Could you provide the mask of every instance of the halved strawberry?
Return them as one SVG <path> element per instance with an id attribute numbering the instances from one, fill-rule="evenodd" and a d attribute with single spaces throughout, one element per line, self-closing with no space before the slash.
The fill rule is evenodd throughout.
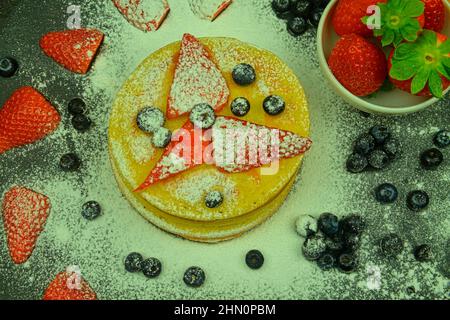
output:
<path id="1" fill-rule="evenodd" d="M 363 17 L 367 15 L 369 7 L 378 3 L 386 2 L 388 0 L 340 0 L 337 5 L 334 11 L 332 18 L 332 22 L 334 29 L 337 34 L 341 36 L 349 34 L 357 34 L 364 37 L 369 37 L 373 34 L 372 30 L 367 27 L 362 21 Z"/>
<path id="2" fill-rule="evenodd" d="M 445 36 L 429 30 L 424 30 L 423 34 L 415 43 L 403 43 L 391 52 L 388 65 L 389 69 L 389 74 L 391 81 L 397 88 L 419 96 L 434 96 L 440 98 L 443 96 L 443 92 L 450 86 L 450 40 Z"/>
<path id="3" fill-rule="evenodd" d="M 71 273 L 66 271 L 58 274 L 55 278 L 49 285 L 45 291 L 42 299 L 45 300 L 97 300 L 96 294 L 90 286 L 88 282 L 79 275 L 75 273 Z"/>
<path id="4" fill-rule="evenodd" d="M 312 143 L 310 139 L 301 137 L 289 131 L 279 130 L 255 124 L 230 117 L 218 116 L 212 130 L 203 130 L 195 129 L 191 122 L 187 122 L 174 136 L 181 137 L 180 141 L 172 141 L 165 151 L 161 158 L 142 185 L 137 188 L 135 192 L 143 191 L 152 185 L 166 179 L 170 178 L 201 164 L 213 164 L 222 171 L 228 173 L 234 173 L 245 172 L 279 160 L 283 158 L 291 158 L 304 153 L 309 149 Z M 228 150 L 232 150 L 232 158 L 228 156 Z"/>
<path id="5" fill-rule="evenodd" d="M 75 30 L 69 30 L 65 31 L 51 32 L 43 36 L 40 41 L 40 45 L 45 54 L 67 69 L 73 72 L 83 74 L 87 73 L 104 38 L 103 33 L 95 29 L 77 29 Z"/>
<path id="6" fill-rule="evenodd" d="M 419 0 L 390 0 L 386 3 L 379 2 L 377 5 L 379 7 L 380 11 L 381 26 L 373 29 L 373 35 L 376 37 L 381 38 L 382 45 L 385 46 L 392 45 L 397 46 L 404 41 L 415 41 L 421 32 L 422 32 L 425 21 L 424 11 L 425 7 L 423 3 Z M 368 17 L 364 17 L 362 21 L 365 23 L 369 22 Z"/>
<path id="7" fill-rule="evenodd" d="M 146 32 L 158 30 L 164 21 L 170 11 L 170 7 L 167 0 L 112 0 L 112 1 L 116 7 L 129 23 L 141 30 Z"/>
<path id="8" fill-rule="evenodd" d="M 35 89 L 31 87 L 22 87 L 15 91 L 0 110 L 0 154 L 1 154 L 13 148 L 18 147 L 38 141 L 55 130 L 58 126 L 61 120 L 60 116 L 50 103 Z"/>
<path id="9" fill-rule="evenodd" d="M 436 32 L 440 32 L 443 30 L 445 23 L 445 8 L 442 0 L 421 0 L 425 5 L 425 13 L 424 11 L 425 19 L 425 23 L 424 28 L 427 29 L 432 30 Z"/>
<path id="10" fill-rule="evenodd" d="M 45 196 L 27 188 L 17 186 L 8 191 L 4 197 L 2 208 L 3 217 L 5 230 L 7 235 L 8 248 L 12 259 L 16 264 L 20 264 L 26 262 L 31 255 L 35 247 L 37 240 L 45 225 L 51 206 L 49 199 Z"/>
<path id="11" fill-rule="evenodd" d="M 185 34 L 182 40 L 180 52 L 176 64 L 176 68 L 172 85 L 168 99 L 167 112 L 167 118 L 172 119 L 188 113 L 193 109 L 195 105 L 202 103 L 207 103 L 217 112 L 224 108 L 227 102 L 230 93 L 225 79 L 220 71 L 211 59 L 211 55 L 198 39 L 189 34 Z"/>
<path id="12" fill-rule="evenodd" d="M 190 5 L 193 12 L 200 17 L 206 19 L 213 21 L 224 11 L 232 4 L 233 0 L 189 0 Z"/>

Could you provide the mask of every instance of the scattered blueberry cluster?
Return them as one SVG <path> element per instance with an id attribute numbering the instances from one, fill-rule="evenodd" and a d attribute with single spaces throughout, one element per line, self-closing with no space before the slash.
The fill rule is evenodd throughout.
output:
<path id="1" fill-rule="evenodd" d="M 142 131 L 146 133 L 153 134 L 152 141 L 153 145 L 157 148 L 166 148 L 172 140 L 172 132 L 168 129 L 164 127 L 165 121 L 165 117 L 163 113 L 159 108 L 153 107 L 146 107 L 139 112 L 136 118 L 137 125 Z"/>
<path id="2" fill-rule="evenodd" d="M 347 160 L 347 170 L 352 173 L 360 173 L 370 168 L 377 170 L 385 169 L 396 157 L 399 151 L 399 144 L 397 140 L 393 138 L 390 130 L 384 126 L 378 125 L 371 128 L 369 132 L 361 135 L 355 142 L 353 152 Z"/>
<path id="3" fill-rule="evenodd" d="M 156 258 L 149 258 L 144 260 L 142 254 L 136 252 L 132 252 L 125 258 L 124 265 L 126 271 L 132 273 L 142 272 L 147 278 L 156 278 L 161 274 L 162 268 L 162 264 L 160 260 Z M 206 275 L 203 269 L 199 267 L 193 266 L 186 270 L 183 276 L 183 281 L 188 287 L 197 288 L 202 286 L 206 279 Z M 264 263 L 264 257 L 260 251 L 256 250 L 251 250 L 246 254 L 245 261 L 248 267 L 255 270 L 260 269 Z"/>
<path id="4" fill-rule="evenodd" d="M 281 19 L 287 20 L 287 30 L 292 36 L 297 37 L 305 33 L 309 27 L 317 28 L 325 8 L 331 0 L 272 0 L 272 7 L 277 17 Z"/>
<path id="5" fill-rule="evenodd" d="M 0 77 L 7 78 L 14 76 L 19 68 L 19 63 L 14 58 L 8 57 L 4 57 L 0 59 Z"/>
<path id="6" fill-rule="evenodd" d="M 296 226 L 298 234 L 305 239 L 302 248 L 302 252 L 306 259 L 316 262 L 319 267 L 323 270 L 330 270 L 337 267 L 341 272 L 349 273 L 355 271 L 358 265 L 357 256 L 357 251 L 360 245 L 361 234 L 365 228 L 365 224 L 361 216 L 354 214 L 346 217 L 340 220 L 334 214 L 328 213 L 324 213 L 316 220 L 308 215 L 300 216 L 297 221 Z"/>
<path id="7" fill-rule="evenodd" d="M 92 125 L 92 121 L 90 119 L 86 114 L 87 109 L 86 104 L 82 99 L 78 98 L 74 98 L 69 102 L 68 109 L 69 112 L 72 117 L 72 125 L 77 131 L 81 132 L 85 132 L 89 130 Z"/>

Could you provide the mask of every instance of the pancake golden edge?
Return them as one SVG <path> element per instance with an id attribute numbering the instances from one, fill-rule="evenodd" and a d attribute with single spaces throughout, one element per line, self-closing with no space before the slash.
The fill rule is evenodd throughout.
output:
<path id="1" fill-rule="evenodd" d="M 260 175 L 260 169 L 255 169 L 245 173 L 225 174 L 210 166 L 201 166 L 180 174 L 166 181 L 161 182 L 140 193 L 131 192 L 143 181 L 159 159 L 163 151 L 152 148 L 150 138 L 138 129 L 135 120 L 137 113 L 146 106 L 152 105 L 160 108 L 164 113 L 175 66 L 174 62 L 180 47 L 180 41 L 169 45 L 157 51 L 144 60 L 123 86 L 116 98 L 110 118 L 109 137 L 109 151 L 115 176 L 122 192 L 134 207 L 149 221 L 164 230 L 191 240 L 206 242 L 215 242 L 235 238 L 258 225 L 275 213 L 288 195 L 302 162 L 302 156 L 281 160 L 278 174 L 270 176 Z M 248 115 L 241 119 L 262 125 L 291 131 L 305 137 L 309 136 L 309 116 L 305 94 L 295 75 L 281 60 L 271 53 L 230 38 L 204 38 L 199 40 L 210 50 L 214 61 L 224 75 L 231 93 L 229 101 L 241 96 L 245 97 L 250 101 L 252 108 Z M 258 77 L 256 83 L 248 87 L 237 86 L 231 78 L 231 72 L 234 66 L 243 62 L 251 64 L 256 70 Z M 278 94 L 286 100 L 286 110 L 279 116 L 269 116 L 262 110 L 262 102 L 269 94 Z M 226 197 L 222 206 L 217 209 L 205 208 L 202 195 L 209 190 L 214 182 L 213 189 L 223 192 Z M 166 124 L 169 129 L 176 130 L 188 120 L 186 115 Z M 219 115 L 232 115 L 228 105 Z M 177 190 L 184 185 L 196 186 L 191 190 Z M 148 150 L 148 159 L 141 156 Z"/>

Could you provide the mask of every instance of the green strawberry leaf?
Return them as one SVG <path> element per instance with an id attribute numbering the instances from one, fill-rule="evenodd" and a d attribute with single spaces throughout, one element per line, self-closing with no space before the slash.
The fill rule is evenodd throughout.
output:
<path id="1" fill-rule="evenodd" d="M 427 68 L 421 68 L 414 77 L 411 84 L 411 93 L 415 95 L 416 94 L 422 91 L 425 87 L 427 83 L 430 74 L 430 70 Z"/>
<path id="2" fill-rule="evenodd" d="M 446 66 L 442 65 L 440 65 L 436 67 L 436 71 L 442 75 L 443 76 L 450 80 L 450 68 L 446 68 Z"/>
<path id="3" fill-rule="evenodd" d="M 373 31 L 375 37 L 382 37 L 382 46 L 387 46 L 392 44 L 397 47 L 399 45 L 405 40 L 410 42 L 415 41 L 422 30 L 417 18 L 421 16 L 424 12 L 424 3 L 420 0 L 389 0 L 388 3 L 379 3 L 377 4 L 380 10 L 381 18 L 381 27 Z M 366 24 L 369 22 L 369 17 L 365 17 L 361 20 Z"/>
<path id="4" fill-rule="evenodd" d="M 428 83 L 429 85 L 430 90 L 433 95 L 434 96 L 438 98 L 442 98 L 443 96 L 442 80 L 437 72 L 433 70 L 430 74 Z"/>
<path id="5" fill-rule="evenodd" d="M 404 43 L 400 45 L 399 45 L 395 51 L 394 54 L 393 58 L 397 60 L 404 60 L 409 59 L 415 56 L 414 45 L 410 43 Z"/>
<path id="6" fill-rule="evenodd" d="M 399 61 L 393 60 L 393 64 L 391 69 L 389 73 L 392 78 L 402 81 L 411 79 L 414 75 L 416 75 L 418 69 L 421 67 L 419 62 L 415 60 L 401 60 Z"/>

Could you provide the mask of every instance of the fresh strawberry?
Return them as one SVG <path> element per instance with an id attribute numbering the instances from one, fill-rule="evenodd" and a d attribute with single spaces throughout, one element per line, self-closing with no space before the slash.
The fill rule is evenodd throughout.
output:
<path id="1" fill-rule="evenodd" d="M 199 132 L 194 132 L 194 127 L 189 120 L 180 131 L 175 134 L 174 139 L 166 149 L 161 158 L 142 185 L 137 188 L 134 192 L 140 192 L 161 181 L 170 178 L 201 164 L 213 164 L 222 171 L 228 173 L 234 173 L 245 172 L 273 162 L 283 158 L 292 158 L 308 151 L 312 143 L 310 139 L 301 137 L 289 131 L 278 130 L 240 120 L 230 117 L 218 116 L 212 130 L 205 130 L 195 129 Z M 229 158 L 227 146 L 235 147 L 238 143 L 241 148 L 236 147 L 233 157 Z M 270 134 L 276 135 L 277 140 L 273 141 Z M 246 142 L 238 139 L 243 137 L 247 137 Z"/>
<path id="2" fill-rule="evenodd" d="M 372 36 L 373 31 L 366 26 L 362 21 L 363 17 L 365 17 L 368 13 L 368 8 L 378 3 L 382 3 L 388 0 L 340 0 L 337 5 L 334 11 L 332 18 L 332 23 L 335 31 L 338 35 L 342 36 L 348 34 L 356 34 L 360 35 L 364 37 L 368 37 Z"/>
<path id="3" fill-rule="evenodd" d="M 43 138 L 55 130 L 58 126 L 61 119 L 59 114 L 45 98 L 38 91 L 31 87 L 23 87 L 16 90 L 0 110 L 0 154 L 1 154 L 13 148 L 18 147 L 35 142 Z"/>
<path id="4" fill-rule="evenodd" d="M 450 40 L 445 36 L 429 30 L 424 30 L 423 34 L 415 43 L 403 43 L 391 52 L 388 64 L 389 70 L 389 74 L 391 81 L 397 88 L 419 96 L 434 96 L 440 98 L 443 96 L 443 92 L 450 86 Z"/>
<path id="5" fill-rule="evenodd" d="M 23 187 L 14 187 L 5 194 L 2 207 L 3 218 L 7 239 L 9 251 L 12 259 L 16 264 L 21 264 L 27 261 L 31 255 L 35 247 L 37 240 L 45 225 L 51 206 L 49 199 L 45 196 Z"/>
<path id="6" fill-rule="evenodd" d="M 422 32 L 425 21 L 424 11 L 425 7 L 423 3 L 419 0 L 390 0 L 386 3 L 378 3 L 377 5 L 380 10 L 380 26 L 374 26 L 373 35 L 378 38 L 381 38 L 381 42 L 383 46 L 393 45 L 398 46 L 401 42 L 406 41 L 412 42 L 416 40 L 421 32 Z M 361 20 L 366 24 L 372 23 L 370 18 L 366 16 Z"/>
<path id="7" fill-rule="evenodd" d="M 328 61 L 329 66 L 336 79 L 348 90 L 356 96 L 367 96 L 379 90 L 385 81 L 387 74 L 387 63 L 385 55 L 381 49 L 361 36 L 354 34 L 345 35 L 337 42 L 330 55 Z"/>
<path id="8" fill-rule="evenodd" d="M 189 34 L 185 34 L 182 40 L 180 52 L 177 59 L 176 68 L 173 81 L 168 100 L 167 113 L 167 117 L 170 119 L 189 113 L 195 105 L 202 103 L 208 103 L 217 112 L 224 108 L 227 102 L 230 93 L 225 79 L 220 71 L 211 59 L 211 55 L 198 39 Z"/>
<path id="9" fill-rule="evenodd" d="M 75 30 L 69 30 L 65 31 L 51 32 L 43 36 L 40 41 L 40 45 L 45 54 L 67 69 L 73 72 L 83 74 L 87 73 L 104 38 L 103 32 L 93 29 L 77 29 Z"/>
<path id="10" fill-rule="evenodd" d="M 146 32 L 158 30 L 164 21 L 170 11 L 170 7 L 167 0 L 112 0 L 112 1 L 116 7 L 129 23 L 141 30 Z"/>
<path id="11" fill-rule="evenodd" d="M 425 19 L 425 23 L 424 28 L 427 29 L 432 30 L 436 32 L 440 32 L 443 30 L 445 22 L 445 8 L 442 0 L 421 0 L 425 5 L 425 13 L 424 11 Z"/>
<path id="12" fill-rule="evenodd" d="M 42 299 L 45 300 L 97 300 L 96 294 L 90 286 L 88 282 L 85 280 L 78 274 L 74 272 L 69 272 L 65 271 L 58 274 L 55 278 L 49 285 L 45 291 Z"/>

